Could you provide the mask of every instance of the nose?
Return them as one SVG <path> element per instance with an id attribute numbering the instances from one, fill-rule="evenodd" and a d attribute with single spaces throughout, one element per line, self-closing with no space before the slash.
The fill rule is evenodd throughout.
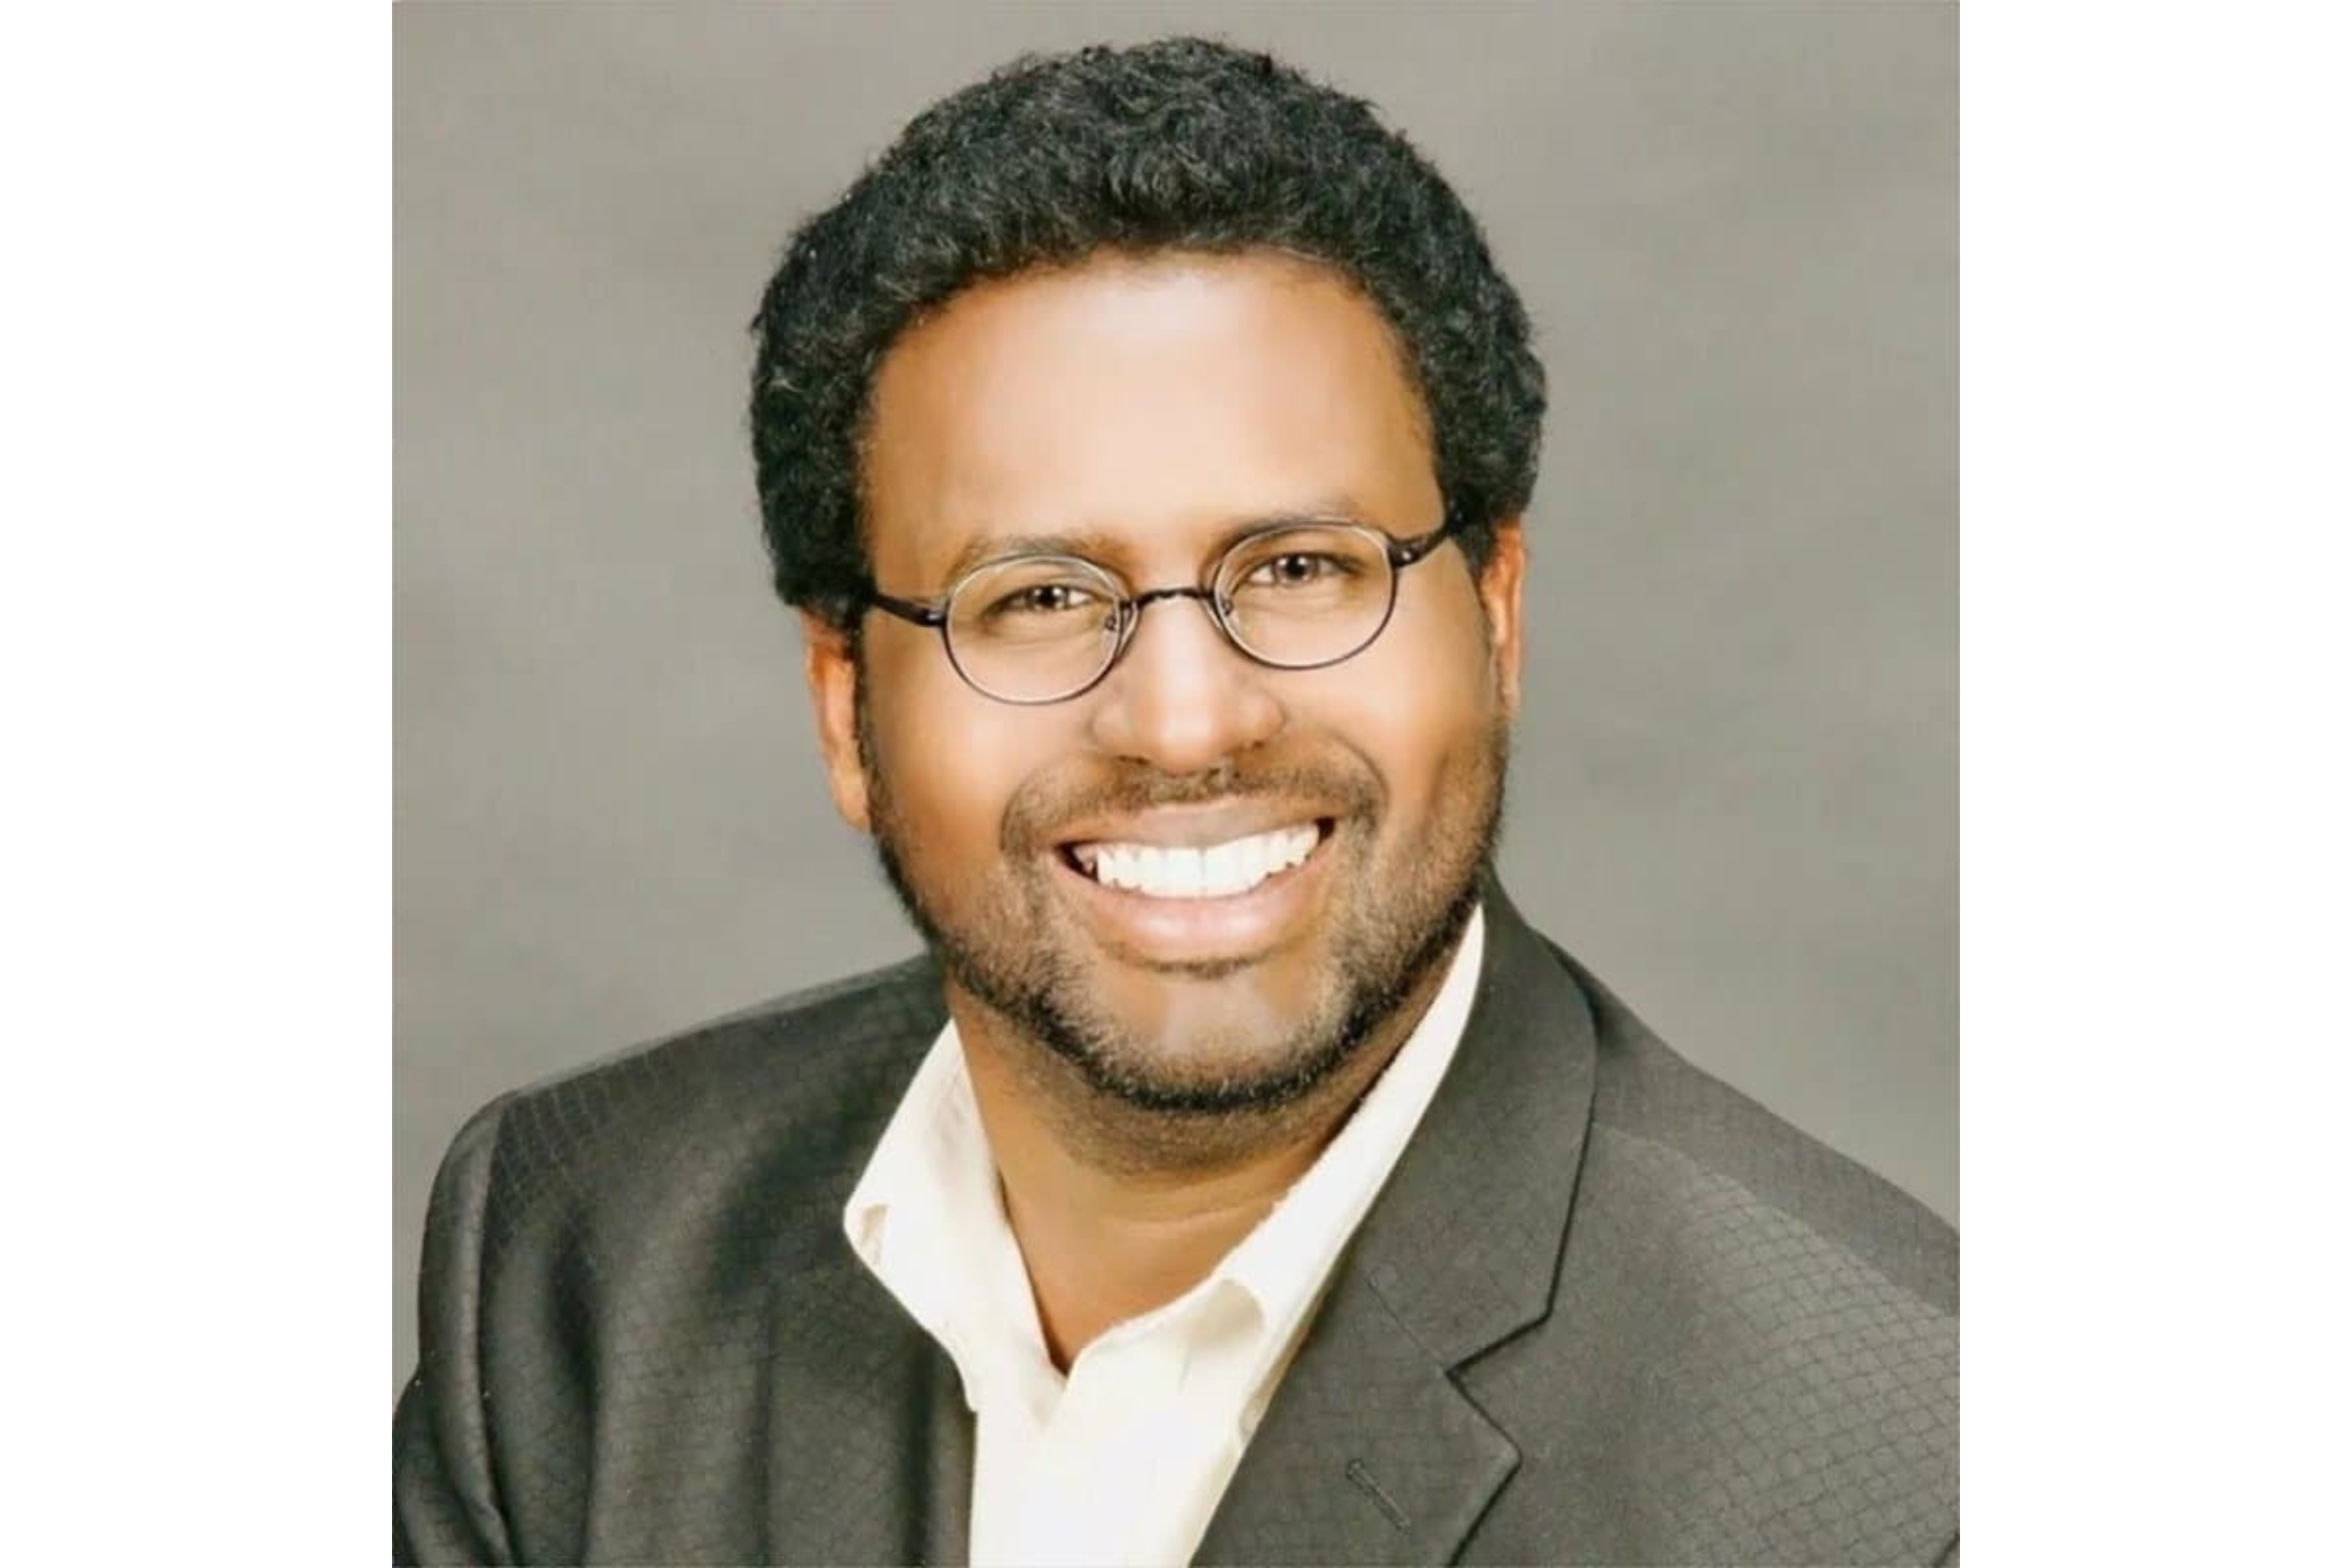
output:
<path id="1" fill-rule="evenodd" d="M 1208 771 L 1277 734 L 1286 721 L 1285 710 L 1264 679 L 1270 672 L 1246 658 L 1224 637 L 1200 600 L 1169 596 L 1139 606 L 1139 621 L 1119 660 L 1097 689 L 1088 728 L 1096 743 L 1109 752 L 1150 764 L 1160 772 L 1181 776 Z"/>

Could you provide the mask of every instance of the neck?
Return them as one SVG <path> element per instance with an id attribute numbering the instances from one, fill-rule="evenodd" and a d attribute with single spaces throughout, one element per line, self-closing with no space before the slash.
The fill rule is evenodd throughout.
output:
<path id="1" fill-rule="evenodd" d="M 1024 1257 L 1050 1355 L 1062 1371 L 1103 1331 L 1180 1298 L 1209 1275 L 1313 1164 L 1424 1014 L 1449 966 L 1440 962 L 1339 1070 L 1297 1100 L 1276 1110 L 1206 1117 L 1176 1117 L 1108 1101 L 1072 1066 L 951 983 L 949 997 L 1013 1231 Z"/>
<path id="2" fill-rule="evenodd" d="M 1049 1353 L 1057 1368 L 1066 1371 L 1082 1349 L 1108 1328 L 1176 1300 L 1199 1283 L 1258 1224 L 1310 1165 L 1327 1139 L 1274 1149 L 1211 1171 L 1161 1179 L 1089 1165 L 1014 1113 L 991 1115 L 983 1103 L 1008 1217 L 1021 1247 Z"/>

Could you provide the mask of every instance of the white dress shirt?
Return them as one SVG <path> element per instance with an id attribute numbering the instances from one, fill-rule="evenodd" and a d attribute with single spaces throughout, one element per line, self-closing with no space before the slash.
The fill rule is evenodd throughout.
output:
<path id="1" fill-rule="evenodd" d="M 975 1568 L 1059 1564 L 1181 1565 L 1193 1554 L 1342 1251 L 1405 1148 L 1458 1047 L 1474 995 L 1483 952 L 1483 915 L 1474 913 L 1433 1003 L 1339 1135 L 1270 1213 L 1200 1284 L 1167 1305 L 1114 1326 L 1081 1350 L 1066 1378 L 1051 1365 L 1019 1245 L 1009 1225 L 955 1025 L 950 1020 L 918 1070 L 846 1206 L 844 1226 L 856 1254 L 956 1363 L 977 1426 L 969 1551 Z"/>

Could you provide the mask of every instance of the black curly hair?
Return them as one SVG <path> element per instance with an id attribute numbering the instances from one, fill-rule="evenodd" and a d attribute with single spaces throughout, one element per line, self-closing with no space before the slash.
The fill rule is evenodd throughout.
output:
<path id="1" fill-rule="evenodd" d="M 1316 83 L 1271 57 L 1195 37 L 1022 58 L 927 109 L 834 205 L 805 222 L 792 237 L 757 314 L 750 426 L 765 536 L 780 596 L 854 634 L 870 581 L 861 523 L 859 451 L 876 369 L 899 333 L 972 283 L 1112 252 L 1293 252 L 1336 268 L 1385 313 L 1427 406 L 1438 481 L 1469 561 L 1482 566 L 1498 522 L 1524 510 L 1536 478 L 1546 384 L 1522 303 L 1495 265 L 1477 223 L 1432 166 L 1365 101 Z"/>

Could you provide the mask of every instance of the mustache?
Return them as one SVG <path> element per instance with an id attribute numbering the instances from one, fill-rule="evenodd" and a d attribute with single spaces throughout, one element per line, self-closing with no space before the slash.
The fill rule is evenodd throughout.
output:
<path id="1" fill-rule="evenodd" d="M 1008 804 L 1000 832 L 1000 847 L 1010 857 L 1023 857 L 1047 849 L 1066 837 L 1070 825 L 1100 816 L 1130 815 L 1155 808 L 1200 805 L 1266 798 L 1313 801 L 1322 816 L 1369 816 L 1379 810 L 1383 794 L 1370 768 L 1295 764 L 1245 769 L 1232 765 L 1189 774 L 1173 774 L 1144 767 L 1123 766 L 1095 779 L 1068 784 L 1041 779 L 1023 787 Z"/>

